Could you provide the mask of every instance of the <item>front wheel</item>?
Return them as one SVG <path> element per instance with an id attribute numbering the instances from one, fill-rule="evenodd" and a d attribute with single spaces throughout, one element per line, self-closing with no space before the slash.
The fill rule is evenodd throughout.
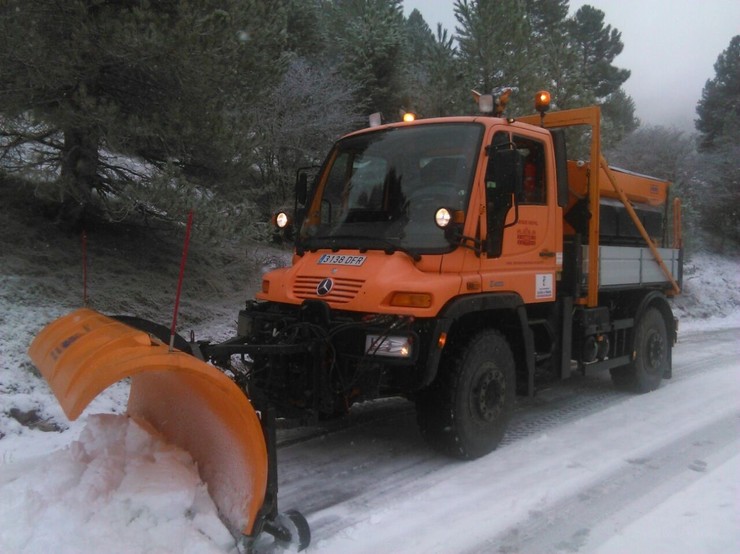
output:
<path id="1" fill-rule="evenodd" d="M 652 391 L 658 388 L 663 377 L 669 369 L 669 353 L 670 345 L 668 339 L 665 321 L 658 309 L 653 307 L 647 309 L 641 317 L 635 329 L 633 360 L 629 365 L 611 369 L 611 377 L 616 387 L 639 393 L 644 393 Z"/>
<path id="2" fill-rule="evenodd" d="M 463 346 L 452 350 L 446 358 L 446 367 L 442 366 L 434 383 L 427 389 L 421 392 L 417 400 L 417 419 L 422 435 L 435 448 L 451 456 L 463 459 L 474 459 L 489 453 L 497 447 L 503 437 L 513 409 L 515 394 L 515 366 L 511 350 L 505 338 L 496 330 L 487 330 L 479 333 Z"/>

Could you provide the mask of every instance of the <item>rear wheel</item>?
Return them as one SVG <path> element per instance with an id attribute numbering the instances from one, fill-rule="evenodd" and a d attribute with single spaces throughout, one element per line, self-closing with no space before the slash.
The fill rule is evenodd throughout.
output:
<path id="1" fill-rule="evenodd" d="M 635 329 L 634 354 L 634 359 L 630 364 L 610 370 L 613 382 L 617 387 L 639 393 L 649 392 L 658 388 L 664 375 L 669 369 L 669 345 L 665 321 L 657 308 L 648 308 L 641 317 Z"/>
<path id="2" fill-rule="evenodd" d="M 417 419 L 422 435 L 435 448 L 446 454 L 463 459 L 474 459 L 493 451 L 503 438 L 513 408 L 515 393 L 515 367 L 512 353 L 506 340 L 498 331 L 488 330 L 479 333 L 459 349 L 454 349 L 446 358 L 446 367 L 441 367 L 437 379 L 429 388 L 421 392 L 417 400 Z"/>

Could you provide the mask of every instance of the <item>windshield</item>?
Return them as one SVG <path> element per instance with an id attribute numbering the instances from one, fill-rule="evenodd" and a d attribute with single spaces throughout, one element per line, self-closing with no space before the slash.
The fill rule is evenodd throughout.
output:
<path id="1" fill-rule="evenodd" d="M 434 214 L 439 207 L 463 211 L 467 209 L 468 199 L 483 132 L 482 126 L 473 122 L 434 124 L 392 128 L 346 138 L 337 143 L 330 156 L 301 228 L 300 239 L 306 248 L 359 248 L 409 251 L 415 254 L 448 251 L 451 247 L 443 231 L 435 225 Z"/>

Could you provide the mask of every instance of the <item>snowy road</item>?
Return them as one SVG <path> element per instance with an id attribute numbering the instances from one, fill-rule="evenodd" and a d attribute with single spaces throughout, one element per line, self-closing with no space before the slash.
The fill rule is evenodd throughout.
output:
<path id="1" fill-rule="evenodd" d="M 674 377 L 653 393 L 637 396 L 615 391 L 607 374 L 571 378 L 520 402 L 502 446 L 486 457 L 469 463 L 436 456 L 422 441 L 416 427 L 413 405 L 399 399 L 359 405 L 348 421 L 333 422 L 322 429 L 279 431 L 280 509 L 298 508 L 308 517 L 314 539 L 307 553 L 475 553 L 720 554 L 740 552 L 740 324 L 740 317 L 732 318 L 731 328 L 712 331 L 700 326 L 682 333 L 674 355 Z M 3 421 L 8 434 L 0 439 L 0 552 L 14 554 L 105 552 L 125 554 L 143 553 L 236 554 L 235 543 L 219 519 L 189 455 L 146 433 L 122 413 L 128 386 L 119 383 L 98 397 L 83 416 L 62 433 L 22 425 L 10 416 Z M 6 387 L 8 394 L 0 394 L 0 407 L 12 399 L 19 405 L 43 406 L 50 423 L 65 421 L 49 390 L 26 372 L 19 372 L 28 382 Z M 4 369 L 12 376 L 13 362 Z"/>
<path id="2" fill-rule="evenodd" d="M 399 401 L 364 406 L 350 426 L 301 439 L 284 432 L 279 452 L 281 509 L 300 508 L 313 528 L 313 552 L 605 552 L 727 552 L 740 550 L 740 489 L 735 478 L 740 468 L 740 424 L 739 333 L 738 329 L 683 335 L 674 352 L 674 377 L 653 393 L 635 396 L 613 390 L 608 375 L 577 377 L 541 392 L 535 399 L 521 401 L 504 444 L 491 455 L 473 462 L 455 462 L 432 453 L 417 436 L 412 405 Z M 711 488 L 713 501 L 701 506 Z"/>

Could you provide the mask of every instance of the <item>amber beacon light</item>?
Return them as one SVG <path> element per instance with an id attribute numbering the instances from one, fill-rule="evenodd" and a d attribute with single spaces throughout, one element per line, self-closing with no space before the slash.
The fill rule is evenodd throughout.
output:
<path id="1" fill-rule="evenodd" d="M 544 112 L 548 111 L 550 107 L 551 97 L 549 92 L 544 90 L 536 93 L 535 100 L 535 108 L 539 113 L 544 114 Z"/>

